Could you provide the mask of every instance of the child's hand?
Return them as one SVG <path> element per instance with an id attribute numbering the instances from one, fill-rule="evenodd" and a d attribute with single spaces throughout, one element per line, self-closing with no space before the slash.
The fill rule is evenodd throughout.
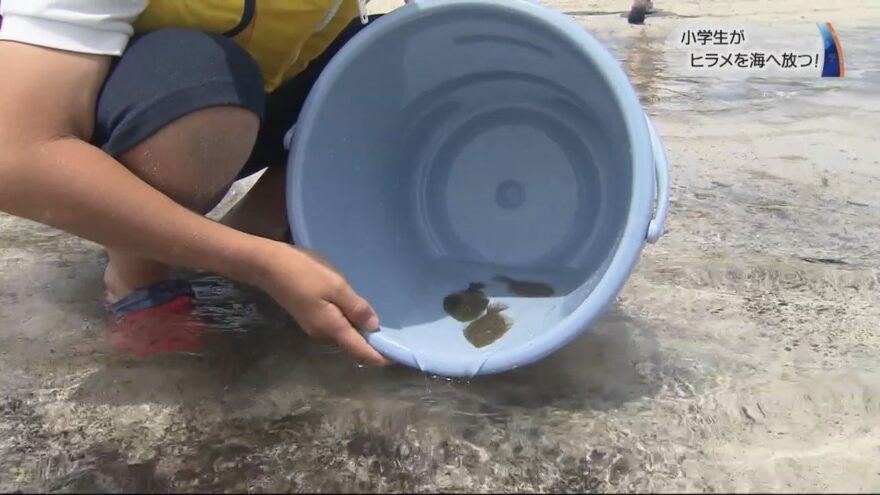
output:
<path id="1" fill-rule="evenodd" d="M 269 278 L 261 285 L 272 297 L 288 310 L 307 334 L 314 338 L 325 338 L 334 340 L 362 364 L 386 365 L 391 363 L 369 345 L 356 328 L 373 332 L 379 328 L 378 317 L 368 303 L 354 291 L 342 275 L 325 260 L 312 252 L 286 244 L 275 244 L 274 252 L 265 259 L 269 264 Z"/>

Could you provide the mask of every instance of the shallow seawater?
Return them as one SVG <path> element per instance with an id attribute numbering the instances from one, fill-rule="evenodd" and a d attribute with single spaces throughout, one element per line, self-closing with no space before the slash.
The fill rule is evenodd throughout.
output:
<path id="1" fill-rule="evenodd" d="M 71 433 L 36 470 L 43 475 L 32 484 L 52 491 L 281 490 L 342 491 L 444 489 L 463 491 L 495 486 L 497 476 L 510 478 L 507 486 L 533 489 L 595 491 L 603 485 L 619 453 L 592 448 L 593 460 L 585 459 L 576 444 L 559 443 L 573 432 L 564 426 L 569 414 L 585 418 L 651 397 L 665 385 L 642 373 L 661 366 L 650 326 L 618 310 L 612 310 L 594 332 L 551 359 L 527 369 L 469 381 L 456 381 L 424 375 L 404 367 L 377 369 L 356 367 L 335 345 L 308 340 L 279 308 L 263 295 L 213 276 L 193 279 L 200 302 L 196 312 L 212 324 L 211 336 L 203 352 L 135 360 L 104 353 L 63 395 L 69 409 L 59 413 L 80 432 L 91 429 L 94 439 Z M 14 409 L 24 423 L 46 420 L 26 403 L 6 403 L 2 407 Z M 109 420 L 105 415 L 112 410 L 117 417 Z M 522 467 L 523 458 L 535 465 Z"/>
<path id="2" fill-rule="evenodd" d="M 263 294 L 217 277 L 195 275 L 199 315 L 212 326 L 204 351 L 136 361 L 112 354 L 96 345 L 82 344 L 20 382 L 9 355 L 0 362 L 6 377 L 0 407 L 0 488 L 66 492 L 199 492 L 354 492 L 375 491 L 522 492 L 741 491 L 786 490 L 819 468 L 864 482 L 850 486 L 880 489 L 876 459 L 880 441 L 880 363 L 877 358 L 878 276 L 869 267 L 724 258 L 701 244 L 725 236 L 693 217 L 672 232 L 674 247 L 706 258 L 684 259 L 659 244 L 646 257 L 624 294 L 593 327 L 560 351 L 535 364 L 506 373 L 464 381 L 429 376 L 401 366 L 384 369 L 358 368 L 333 344 L 308 340 L 287 314 Z M 854 70 L 853 84 L 773 81 L 710 81 L 677 77 L 658 54 L 664 41 L 649 34 L 603 39 L 621 60 L 649 111 L 681 116 L 753 111 L 757 117 L 786 122 L 861 103 L 878 92 L 876 69 Z M 728 187 L 710 192 L 720 212 L 725 199 L 735 205 L 713 221 L 734 232 L 751 220 L 759 192 Z M 868 30 L 848 36 L 851 57 L 877 62 Z M 790 241 L 794 214 L 760 219 L 779 243 Z M 96 343 L 102 338 L 99 310 L 77 316 Z M 680 191 L 674 206 L 682 216 L 706 205 Z M 0 238 L 0 249 L 19 249 L 33 238 L 20 234 Z M 38 290 L 17 293 L 0 287 L 0 295 L 18 302 L 37 298 Z M 876 206 L 863 207 L 849 218 L 875 218 Z M 833 491 L 843 483 L 839 478 L 812 488 Z M 37 238 L 39 250 L 56 241 L 48 232 Z M 25 328 L 32 319 L 26 315 L 14 321 Z M 870 234 L 877 222 L 856 225 Z M 827 213 L 841 208 L 829 201 Z"/>

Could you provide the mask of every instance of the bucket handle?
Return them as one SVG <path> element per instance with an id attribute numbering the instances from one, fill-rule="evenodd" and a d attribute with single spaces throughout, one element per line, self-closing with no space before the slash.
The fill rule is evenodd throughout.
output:
<path id="1" fill-rule="evenodd" d="M 646 121 L 650 136 L 655 173 L 656 191 L 656 204 L 652 219 L 649 224 L 646 236 L 646 241 L 651 244 L 656 243 L 664 233 L 665 223 L 670 200 L 669 183 L 669 172 L 668 161 L 663 144 L 655 127 L 646 114 L 645 115 Z"/>

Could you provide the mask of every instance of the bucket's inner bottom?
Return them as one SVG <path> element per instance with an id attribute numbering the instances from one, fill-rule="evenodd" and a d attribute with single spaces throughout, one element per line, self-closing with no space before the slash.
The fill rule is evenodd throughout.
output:
<path id="1" fill-rule="evenodd" d="M 530 340 L 536 335 L 551 328 L 579 305 L 592 289 L 585 284 L 582 271 L 571 269 L 511 268 L 492 264 L 461 261 L 447 258 L 437 258 L 421 264 L 416 272 L 411 273 L 405 290 L 396 291 L 394 296 L 382 300 L 375 309 L 382 315 L 382 330 L 394 334 L 389 336 L 402 345 L 412 348 L 420 348 L 428 335 L 432 343 L 447 352 L 456 351 L 465 353 L 490 349 L 495 351 Z M 489 315 L 499 306 L 503 308 L 500 319 Z"/>
<path id="2" fill-rule="evenodd" d="M 578 264 L 575 258 L 589 242 L 604 208 L 601 171 L 596 167 L 592 146 L 584 136 L 585 130 L 595 126 L 576 121 L 554 108 L 554 100 L 543 102 L 522 102 L 512 98 L 474 108 L 464 105 L 459 95 L 447 95 L 449 104 L 458 100 L 459 111 L 448 111 L 453 105 L 438 104 L 445 112 L 425 112 L 432 125 L 426 129 L 416 125 L 406 140 L 413 147 L 412 162 L 420 165 L 413 169 L 412 187 L 416 228 L 435 255 L 523 266 L 537 266 Z M 517 82 L 508 80 L 504 85 L 509 92 Z"/>

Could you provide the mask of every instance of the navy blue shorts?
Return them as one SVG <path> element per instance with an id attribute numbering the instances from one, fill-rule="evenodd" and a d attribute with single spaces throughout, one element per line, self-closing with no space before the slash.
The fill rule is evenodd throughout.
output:
<path id="1" fill-rule="evenodd" d="M 112 156 L 118 156 L 146 139 L 173 121 L 192 112 L 212 106 L 229 105 L 247 108 L 261 117 L 261 128 L 250 158 L 238 178 L 246 177 L 269 166 L 284 166 L 288 158 L 283 142 L 284 135 L 295 124 L 306 97 L 323 69 L 336 52 L 363 27 L 359 19 L 355 19 L 320 56 L 311 62 L 305 70 L 270 93 L 264 93 L 262 76 L 255 61 L 246 51 L 226 36 L 189 29 L 170 28 L 138 34 L 132 38 L 122 56 L 115 60 L 98 98 L 93 143 Z"/>

